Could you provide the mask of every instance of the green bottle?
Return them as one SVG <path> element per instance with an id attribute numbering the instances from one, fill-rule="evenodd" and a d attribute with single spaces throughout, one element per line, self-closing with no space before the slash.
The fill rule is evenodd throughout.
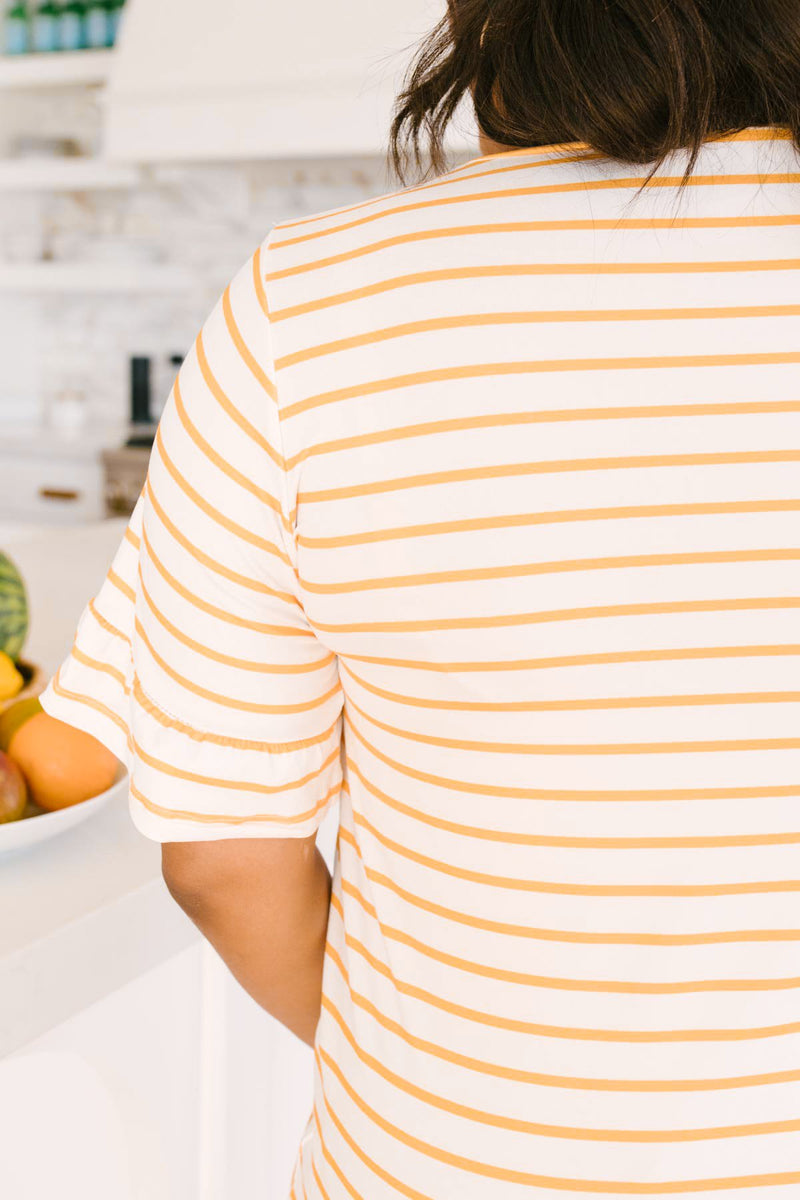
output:
<path id="1" fill-rule="evenodd" d="M 81 50 L 86 48 L 86 15 L 85 4 L 80 0 L 66 0 L 61 7 L 59 17 L 60 43 L 62 50 L 69 51 Z"/>
<path id="2" fill-rule="evenodd" d="M 12 3 L 6 10 L 4 22 L 4 53 L 11 55 L 24 54 L 30 50 L 30 33 L 28 15 L 26 3 L 22 0 L 22 2 Z"/>
<path id="3" fill-rule="evenodd" d="M 86 44 L 88 48 L 104 48 L 111 45 L 111 0 L 89 0 L 87 5 L 85 26 L 86 32 Z"/>
<path id="4" fill-rule="evenodd" d="M 51 52 L 57 50 L 60 46 L 60 35 L 59 26 L 60 14 L 57 5 L 50 0 L 43 0 L 35 10 L 32 20 L 32 49 L 37 52 Z"/>
<path id="5" fill-rule="evenodd" d="M 116 40 L 118 32 L 120 20 L 125 4 L 125 0 L 108 0 L 109 6 L 109 45 L 113 46 Z"/>

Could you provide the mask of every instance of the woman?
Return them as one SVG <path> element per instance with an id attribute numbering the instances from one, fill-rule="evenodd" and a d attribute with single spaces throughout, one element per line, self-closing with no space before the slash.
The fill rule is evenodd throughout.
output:
<path id="1" fill-rule="evenodd" d="M 42 697 L 46 710 L 105 741 L 129 767 L 131 816 L 143 834 L 162 843 L 166 883 L 252 995 L 314 1049 L 314 1104 L 295 1163 L 292 1200 L 512 1200 L 529 1195 L 795 1194 L 800 1185 L 800 749 L 796 663 L 800 638 L 800 203 L 800 16 L 782 0 L 452 0 L 449 16 L 424 47 L 399 103 L 393 135 L 397 162 L 429 135 L 439 169 L 443 135 L 462 95 L 471 89 L 485 141 L 482 156 L 413 189 L 276 227 L 237 275 L 205 325 L 169 396 L 142 494 L 103 587 L 83 614 L 73 650 Z M 332 879 L 315 845 L 315 830 L 338 798 L 340 825 Z"/>

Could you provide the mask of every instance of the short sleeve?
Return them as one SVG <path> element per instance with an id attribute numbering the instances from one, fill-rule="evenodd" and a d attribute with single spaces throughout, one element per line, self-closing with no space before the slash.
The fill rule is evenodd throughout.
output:
<path id="1" fill-rule="evenodd" d="M 306 837 L 314 833 L 339 795 L 342 698 L 336 657 L 315 637 L 299 598 L 293 516 L 286 476 L 266 302 L 258 249 L 234 278 L 205 323 L 178 374 L 161 415 L 145 483 L 101 587 L 82 612 L 71 650 L 39 698 L 50 715 L 84 730 L 103 742 L 128 768 L 129 804 L 133 822 L 144 835 L 159 842 L 246 837 Z"/>

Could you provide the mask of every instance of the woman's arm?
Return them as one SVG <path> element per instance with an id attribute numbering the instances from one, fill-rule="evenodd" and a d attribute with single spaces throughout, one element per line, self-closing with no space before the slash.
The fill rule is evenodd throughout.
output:
<path id="1" fill-rule="evenodd" d="M 224 960 L 234 976 L 256 1002 L 311 1047 L 321 1010 L 322 971 L 331 891 L 331 875 L 313 836 L 305 838 L 269 838 L 231 839 L 203 842 L 168 842 L 162 844 L 162 872 L 170 893 Z"/>

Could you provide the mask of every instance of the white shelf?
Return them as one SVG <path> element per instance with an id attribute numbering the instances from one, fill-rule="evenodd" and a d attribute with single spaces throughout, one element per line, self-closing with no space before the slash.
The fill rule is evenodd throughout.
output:
<path id="1" fill-rule="evenodd" d="M 92 293 L 165 293 L 187 291 L 195 285 L 191 273 L 171 265 L 127 263 L 80 263 L 58 262 L 0 263 L 0 293 L 57 293 L 61 292 Z"/>
<path id="2" fill-rule="evenodd" d="M 0 56 L 0 89 L 38 88 L 57 87 L 69 85 L 98 85 L 107 82 L 114 56 L 114 50 L 88 50 L 73 52 L 59 52 Z"/>
<path id="3" fill-rule="evenodd" d="M 136 186 L 140 179 L 140 171 L 134 166 L 108 163 L 101 159 L 83 158 L 57 158 L 0 160 L 0 191 L 38 191 L 49 190 L 72 191 L 119 188 L 124 189 Z"/>

